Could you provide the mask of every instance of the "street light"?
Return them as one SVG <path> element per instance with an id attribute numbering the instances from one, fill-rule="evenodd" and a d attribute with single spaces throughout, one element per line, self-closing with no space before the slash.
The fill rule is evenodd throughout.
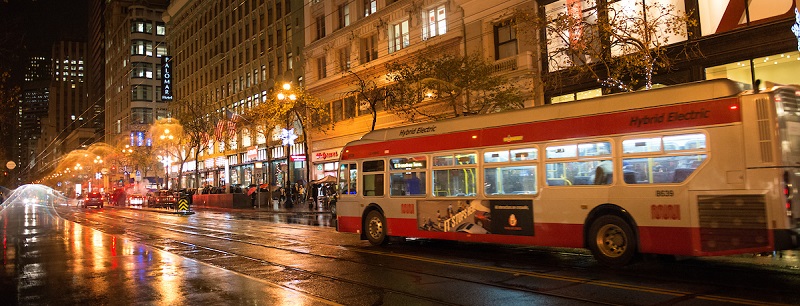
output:
<path id="1" fill-rule="evenodd" d="M 93 169 L 95 173 L 95 179 L 98 180 L 101 178 L 101 172 L 98 172 L 97 170 L 98 168 L 102 168 L 103 161 L 101 157 L 99 156 L 95 156 L 95 158 L 93 161 L 93 162 L 95 165 Z M 89 187 L 91 192 L 91 178 L 90 180 L 90 185 Z M 103 188 L 106 189 L 106 187 L 104 184 Z"/>
<path id="2" fill-rule="evenodd" d="M 169 180 L 169 165 L 173 162 L 172 157 L 168 156 L 164 155 L 166 156 L 158 156 L 159 161 L 164 165 L 165 171 L 165 180 L 164 187 L 169 190 L 169 184 L 168 186 Z"/>
<path id="3" fill-rule="evenodd" d="M 292 166 L 290 150 L 296 136 L 293 132 L 293 128 L 289 130 L 290 116 L 287 114 L 286 128 L 281 131 L 281 139 L 283 139 L 283 145 L 285 146 L 285 150 L 284 154 L 286 158 L 287 169 L 286 176 L 286 182 L 284 185 L 286 195 L 287 193 L 286 202 L 292 203 L 290 195 L 292 182 L 291 180 Z M 297 95 L 292 90 L 290 83 L 284 83 L 282 86 L 283 91 L 278 91 L 276 96 L 279 101 L 286 101 L 287 99 L 293 102 L 297 100 Z"/>

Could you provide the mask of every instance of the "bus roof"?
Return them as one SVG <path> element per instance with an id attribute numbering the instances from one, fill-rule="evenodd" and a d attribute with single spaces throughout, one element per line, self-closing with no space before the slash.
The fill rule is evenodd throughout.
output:
<path id="1" fill-rule="evenodd" d="M 709 100 L 736 96 L 743 92 L 742 84 L 728 79 L 714 79 L 636 92 L 615 94 L 567 103 L 539 106 L 506 112 L 456 118 L 447 120 L 421 123 L 372 131 L 366 134 L 359 140 L 350 142 L 347 146 L 378 142 L 395 139 L 404 139 L 492 127 L 520 124 L 520 123 L 577 117 L 626 110 L 638 109 L 689 102 Z"/>

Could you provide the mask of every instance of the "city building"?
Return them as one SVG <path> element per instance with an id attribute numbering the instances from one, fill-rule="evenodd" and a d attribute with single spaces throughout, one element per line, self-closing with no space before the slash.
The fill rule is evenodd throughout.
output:
<path id="1" fill-rule="evenodd" d="M 103 0 L 90 0 L 89 3 L 88 37 L 87 62 L 86 68 L 87 72 L 88 96 L 89 103 L 100 109 L 101 115 L 94 118 L 94 123 L 97 127 L 97 140 L 104 141 L 105 134 L 105 47 L 105 22 L 104 13 L 107 1 Z"/>
<path id="2" fill-rule="evenodd" d="M 22 181 L 28 181 L 31 168 L 31 161 L 35 160 L 37 151 L 35 150 L 38 141 L 42 133 L 42 119 L 47 116 L 51 75 L 51 58 L 43 56 L 35 56 L 28 58 L 22 91 L 22 98 L 19 111 L 19 115 L 18 137 L 17 144 L 19 148 L 16 160 L 19 170 L 19 179 Z"/>
<path id="3" fill-rule="evenodd" d="M 226 120 L 229 114 L 239 114 L 273 94 L 274 85 L 287 82 L 303 85 L 304 1 L 298 0 L 195 1 L 190 0 L 173 0 L 163 17 L 169 29 L 168 44 L 173 47 L 170 52 L 173 57 L 173 89 L 176 108 L 202 108 L 207 120 Z M 197 169 L 193 160 L 185 164 L 182 186 L 194 187 L 195 175 L 199 175 L 200 184 L 218 186 L 229 184 L 247 186 L 251 184 L 266 183 L 282 185 L 287 183 L 287 177 L 304 178 L 306 171 L 305 161 L 298 160 L 287 163 L 288 157 L 305 155 L 303 140 L 289 147 L 282 145 L 277 132 L 263 133 L 237 128 L 235 134 L 226 141 L 218 141 L 200 154 Z"/>
<path id="4" fill-rule="evenodd" d="M 660 71 L 653 78 L 654 83 L 660 85 L 671 85 L 715 78 L 729 78 L 751 87 L 759 80 L 787 84 L 800 84 L 800 76 L 796 73 L 800 68 L 800 53 L 797 48 L 800 35 L 800 15 L 796 12 L 797 0 L 736 0 L 726 1 L 704 0 L 646 0 L 646 4 L 673 4 L 679 10 L 689 13 L 698 23 L 697 28 L 689 28 L 689 34 L 670 40 L 672 51 L 688 51 L 683 53 L 674 52 L 675 59 L 668 69 Z M 595 79 L 588 77 L 562 84 L 556 88 L 549 87 L 544 94 L 546 103 L 560 103 L 618 92 L 607 87 L 602 87 Z M 568 7 L 576 5 L 577 1 L 565 0 L 539 0 L 540 12 L 551 19 L 560 14 L 568 11 Z M 542 62 L 543 69 L 542 78 L 551 80 L 562 78 L 564 73 L 543 57 Z M 611 9 L 619 11 L 638 7 L 631 1 L 607 1 Z M 602 1 L 586 1 L 581 9 L 585 15 L 596 14 L 598 8 L 589 6 Z M 559 46 L 549 42 L 545 47 L 545 54 Z M 551 41 L 557 34 L 549 33 L 542 37 L 542 41 Z M 576 29 L 570 34 L 577 35 L 586 29 Z M 762 90 L 767 82 L 761 82 Z M 638 10 L 632 13 L 641 14 Z"/>
<path id="5" fill-rule="evenodd" d="M 42 120 L 42 133 L 37 144 L 36 155 L 32 160 L 36 173 L 45 174 L 55 167 L 63 154 L 70 151 L 95 142 L 95 137 L 83 137 L 72 146 L 63 146 L 63 140 L 69 138 L 71 133 L 85 134 L 88 129 L 92 136 L 96 129 L 95 118 L 100 114 L 100 110 L 89 103 L 87 93 L 87 88 L 85 72 L 86 42 L 66 41 L 59 41 L 52 46 L 52 72 L 49 87 L 48 108 L 46 120 Z"/>
<path id="6" fill-rule="evenodd" d="M 537 92 L 538 52 L 535 46 L 518 39 L 512 23 L 514 10 L 535 7 L 535 1 L 479 1 L 475 0 L 443 1 L 384 0 L 346 1 L 325 0 L 311 2 L 305 6 L 305 36 L 307 43 L 304 51 L 307 60 L 304 66 L 306 87 L 312 94 L 329 102 L 334 130 L 312 135 L 310 149 L 312 180 L 327 176 L 337 176 L 337 162 L 343 146 L 370 131 L 372 118 L 370 109 L 353 97 L 352 92 L 357 89 L 357 78 L 372 80 L 386 86 L 386 63 L 411 61 L 414 56 L 437 56 L 441 54 L 465 55 L 478 54 L 494 66 L 493 72 L 520 86 L 527 97 L 525 105 L 529 107 L 540 103 L 536 98 L 542 91 Z M 410 123 L 387 111 L 385 105 L 378 105 L 376 128 L 384 128 Z"/>
<path id="7" fill-rule="evenodd" d="M 103 17 L 104 32 L 104 59 L 104 97 L 99 92 L 92 95 L 96 98 L 104 98 L 103 106 L 105 113 L 105 142 L 114 145 L 124 143 L 133 146 L 148 146 L 150 137 L 147 133 L 150 125 L 158 119 L 169 117 L 168 102 L 162 99 L 161 84 L 162 57 L 167 55 L 166 26 L 161 17 L 170 1 L 165 0 L 157 1 L 119 0 L 106 2 Z M 94 50 L 95 54 L 100 54 L 99 50 Z"/>

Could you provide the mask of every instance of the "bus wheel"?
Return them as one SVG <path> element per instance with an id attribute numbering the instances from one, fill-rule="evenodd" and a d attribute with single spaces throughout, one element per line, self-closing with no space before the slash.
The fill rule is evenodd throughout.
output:
<path id="1" fill-rule="evenodd" d="M 637 246 L 633 231 L 627 222 L 618 216 L 612 215 L 604 215 L 595 220 L 590 227 L 588 246 L 596 260 L 601 263 L 609 266 L 616 267 L 624 266 L 631 261 L 636 253 Z"/>
<path id="2" fill-rule="evenodd" d="M 368 240 L 371 244 L 376 246 L 380 245 L 384 245 L 388 241 L 387 236 L 385 220 L 381 213 L 377 210 L 373 210 L 367 214 L 365 226 L 366 228 L 366 235 Z"/>

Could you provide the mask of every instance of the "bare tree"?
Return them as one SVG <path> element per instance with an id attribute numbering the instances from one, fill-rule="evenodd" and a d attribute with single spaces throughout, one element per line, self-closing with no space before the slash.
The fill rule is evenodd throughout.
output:
<path id="1" fill-rule="evenodd" d="M 544 15 L 529 9 L 519 10 L 515 14 L 517 32 L 532 31 L 534 35 L 525 35 L 535 39 L 546 48 L 546 58 L 549 71 L 582 78 L 590 77 L 604 87 L 624 91 L 633 91 L 640 87 L 652 88 L 654 75 L 668 70 L 679 56 L 697 50 L 689 44 L 675 45 L 691 36 L 690 30 L 696 27 L 697 21 L 684 11 L 663 1 L 643 0 L 631 0 L 614 2 L 591 0 L 555 2 L 545 6 Z M 559 86 L 565 80 L 548 78 L 550 87 Z M 544 33 L 545 38 L 541 39 L 539 33 Z"/>
<path id="2" fill-rule="evenodd" d="M 195 165 L 194 169 L 199 169 L 199 157 L 200 153 L 207 149 L 212 145 L 211 138 L 215 126 L 211 119 L 211 116 L 207 114 L 205 105 L 197 99 L 183 103 L 179 103 L 180 107 L 173 111 L 173 115 L 178 121 L 182 123 L 183 131 L 183 135 L 186 144 L 194 158 Z M 195 186 L 200 186 L 200 179 L 199 175 L 195 175 Z"/>
<path id="3" fill-rule="evenodd" d="M 374 131 L 377 119 L 377 114 L 380 105 L 385 104 L 391 99 L 393 98 L 393 93 L 389 87 L 379 85 L 375 78 L 366 79 L 351 71 L 347 71 L 350 73 L 356 78 L 351 83 L 356 87 L 352 90 L 347 92 L 345 95 L 354 97 L 357 103 L 362 101 L 368 104 L 372 117 L 371 127 L 370 131 Z"/>
<path id="4" fill-rule="evenodd" d="M 428 55 L 417 56 L 410 64 L 397 62 L 386 64 L 392 83 L 391 88 L 393 98 L 388 105 L 389 110 L 412 122 L 420 120 L 436 120 L 467 115 L 491 113 L 524 107 L 524 97 L 514 85 L 501 76 L 493 74 L 493 66 L 477 54 L 465 56 L 446 54 L 433 58 Z"/>

